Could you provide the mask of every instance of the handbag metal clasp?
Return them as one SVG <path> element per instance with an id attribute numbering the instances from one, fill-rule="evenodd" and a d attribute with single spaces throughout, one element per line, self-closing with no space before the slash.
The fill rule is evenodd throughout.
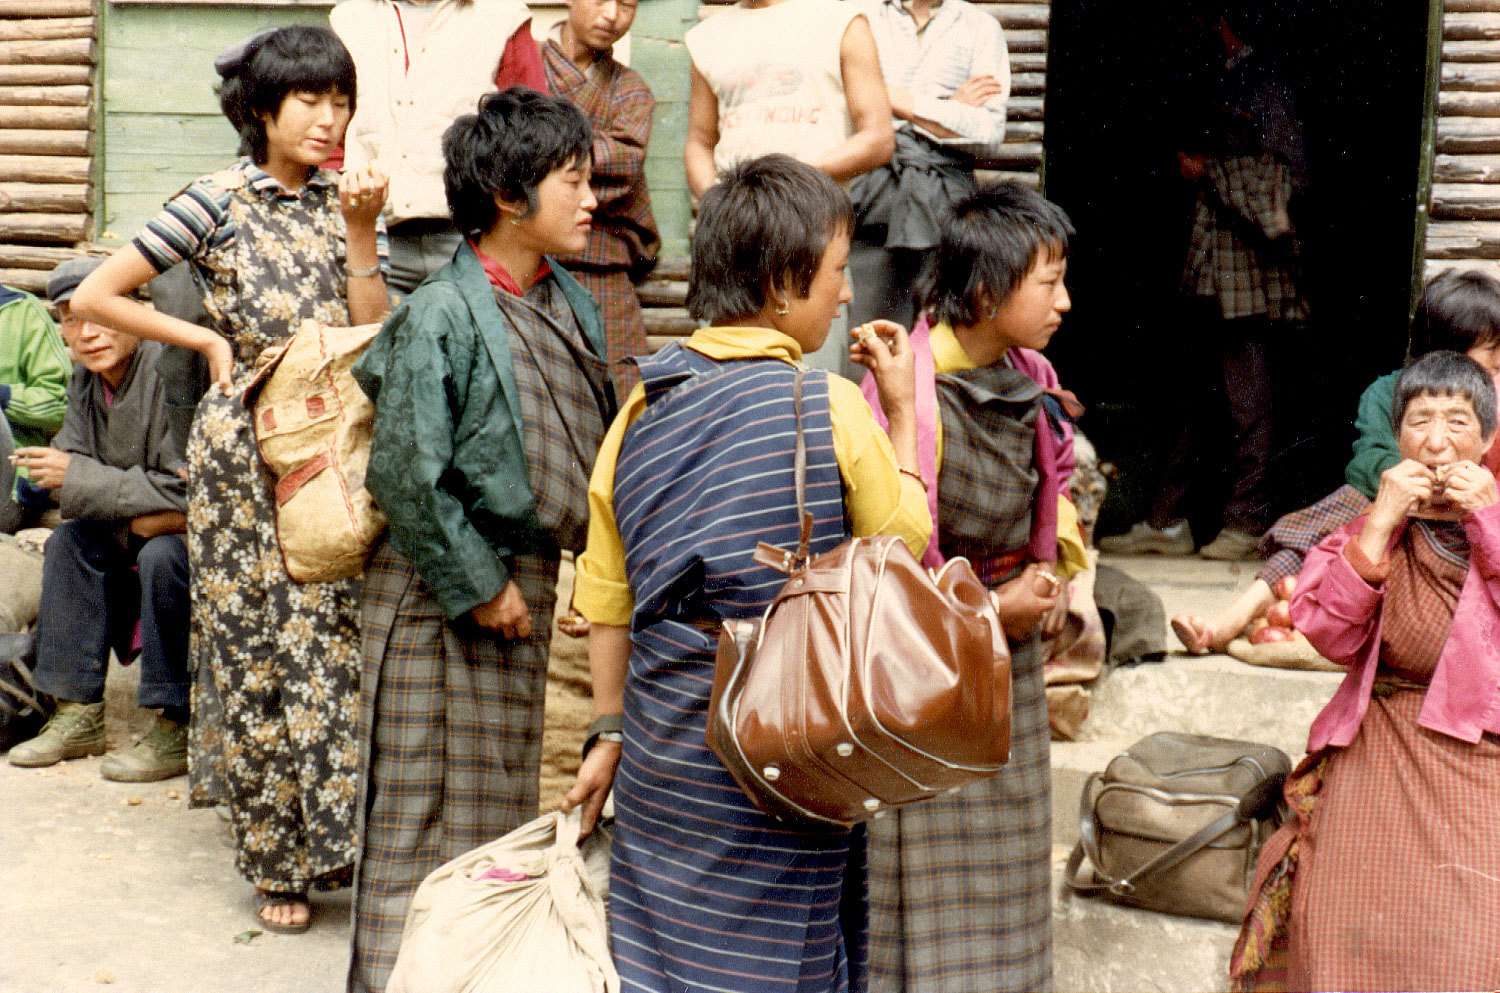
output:
<path id="1" fill-rule="evenodd" d="M 799 560 L 796 552 L 783 549 L 765 542 L 759 542 L 752 557 L 756 563 L 789 575 L 796 569 Z"/>

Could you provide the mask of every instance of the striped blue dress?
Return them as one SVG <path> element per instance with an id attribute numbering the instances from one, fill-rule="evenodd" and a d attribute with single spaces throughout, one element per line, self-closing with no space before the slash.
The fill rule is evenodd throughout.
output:
<path id="1" fill-rule="evenodd" d="M 611 876 L 611 936 L 623 990 L 638 993 L 844 993 L 851 968 L 840 923 L 841 892 L 851 853 L 848 831 L 797 831 L 759 812 L 704 743 L 707 709 L 712 684 L 718 619 L 757 617 L 784 584 L 785 576 L 751 561 L 757 541 L 795 547 L 793 366 L 771 358 L 718 362 L 674 344 L 638 362 L 648 399 L 646 410 L 624 436 L 615 479 L 615 510 L 635 604 L 624 703 L 624 747 L 615 782 L 617 821 Z M 834 452 L 826 373 L 811 370 L 804 379 L 803 422 L 807 445 L 807 506 L 814 516 L 812 551 L 830 550 L 846 537 L 843 488 Z"/>

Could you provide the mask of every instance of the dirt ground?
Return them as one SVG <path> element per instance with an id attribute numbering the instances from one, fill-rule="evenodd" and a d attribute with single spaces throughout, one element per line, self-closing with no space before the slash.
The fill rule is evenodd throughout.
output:
<path id="1" fill-rule="evenodd" d="M 344 989 L 349 937 L 349 891 L 316 895 L 314 929 L 300 937 L 257 933 L 251 889 L 235 872 L 229 826 L 212 810 L 189 810 L 185 777 L 153 784 L 116 784 L 100 779 L 98 757 L 38 770 L 17 769 L 0 759 L 0 993 L 137 993 L 226 991 L 230 993 L 335 993 Z M 554 810 L 576 773 L 580 745 L 591 716 L 585 642 L 554 631 L 542 776 L 542 811 Z M 110 749 L 126 747 L 148 727 L 152 715 L 134 707 L 136 670 L 112 667 L 107 698 Z M 571 566 L 565 562 L 559 602 L 566 605 L 571 593 Z"/>

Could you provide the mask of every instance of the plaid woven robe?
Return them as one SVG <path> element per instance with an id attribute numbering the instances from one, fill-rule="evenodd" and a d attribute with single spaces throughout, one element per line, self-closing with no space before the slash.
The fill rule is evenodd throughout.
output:
<path id="1" fill-rule="evenodd" d="M 1383 990 L 1492 989 L 1500 985 L 1500 935 L 1492 925 L 1500 907 L 1500 827 L 1492 813 L 1500 799 L 1500 743 L 1490 733 L 1471 743 L 1420 726 L 1424 693 L 1456 617 L 1454 609 L 1469 572 L 1467 538 L 1461 526 L 1416 522 L 1404 533 L 1390 555 L 1381 611 L 1381 668 L 1356 738 L 1345 748 L 1328 748 L 1308 756 L 1288 780 L 1284 795 L 1295 814 L 1262 848 L 1249 910 L 1230 963 L 1233 988 L 1243 990 Z"/>
<path id="2" fill-rule="evenodd" d="M 1371 501 L 1355 488 L 1346 484 L 1310 506 L 1289 513 L 1277 520 L 1261 539 L 1259 550 L 1267 561 L 1255 577 L 1272 586 L 1283 577 L 1300 573 L 1306 554 L 1339 528 L 1354 520 L 1369 508 Z"/>
<path id="3" fill-rule="evenodd" d="M 630 276 L 653 265 L 660 243 L 643 171 L 655 100 L 640 74 L 605 55 L 584 71 L 569 59 L 554 39 L 541 47 L 551 92 L 572 102 L 586 114 L 594 129 L 591 185 L 598 201 L 587 247 L 583 253 L 563 260 L 571 271 L 598 299 L 604 318 L 610 368 L 619 396 L 624 398 L 638 377 L 633 365 L 620 360 L 649 352 L 640 304 Z"/>
<path id="4" fill-rule="evenodd" d="M 361 801 L 363 847 L 356 874 L 350 990 L 383 991 L 397 955 L 408 904 L 422 878 L 443 863 L 536 817 L 548 657 L 560 547 L 581 550 L 586 535 L 588 478 L 611 410 L 603 361 L 592 353 L 555 280 L 542 280 L 522 300 L 497 289 L 496 300 L 506 325 L 524 429 L 522 439 L 542 550 L 509 558 L 510 575 L 528 606 L 533 634 L 510 641 L 475 624 L 467 615 L 450 622 L 409 561 L 388 544 L 375 555 L 367 573 L 361 619 L 364 647 L 359 729 L 363 790 Z"/>
<path id="5" fill-rule="evenodd" d="M 1273 322 L 1306 319 L 1308 311 L 1296 280 L 1298 250 L 1288 206 L 1292 193 L 1291 170 L 1272 154 L 1230 156 L 1205 160 L 1205 179 L 1210 186 L 1199 194 L 1181 287 L 1183 293 L 1216 299 L 1226 320 L 1262 315 Z"/>
<path id="6" fill-rule="evenodd" d="M 1012 646 L 1011 760 L 999 775 L 873 821 L 869 826 L 870 993 L 989 993 L 1050 990 L 1052 967 L 1050 868 L 1051 833 L 1050 736 L 1039 635 Z M 944 432 L 939 484 L 939 548 L 948 558 L 961 554 L 997 557 L 1027 545 L 1037 490 L 1033 439 L 1040 392 L 1028 377 L 1001 365 L 937 376 L 937 391 Z M 979 536 L 992 535 L 988 548 Z"/>

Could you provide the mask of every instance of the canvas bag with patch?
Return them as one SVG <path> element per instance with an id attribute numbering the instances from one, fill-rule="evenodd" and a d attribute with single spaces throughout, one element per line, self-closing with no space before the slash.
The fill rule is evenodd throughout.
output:
<path id="1" fill-rule="evenodd" d="M 606 821 L 579 843 L 580 810 L 544 815 L 435 869 L 418 888 L 409 906 L 397 959 L 386 988 L 389 993 L 616 993 L 621 985 L 611 957 L 605 920 L 610 836 Z"/>
<path id="2" fill-rule="evenodd" d="M 252 409 L 259 452 L 277 480 L 275 491 L 277 537 L 289 576 L 298 583 L 327 581 L 359 574 L 387 522 L 364 485 L 375 409 L 351 374 L 351 368 L 380 330 L 379 323 L 339 328 L 308 320 L 287 342 L 262 352 L 243 399 Z"/>

